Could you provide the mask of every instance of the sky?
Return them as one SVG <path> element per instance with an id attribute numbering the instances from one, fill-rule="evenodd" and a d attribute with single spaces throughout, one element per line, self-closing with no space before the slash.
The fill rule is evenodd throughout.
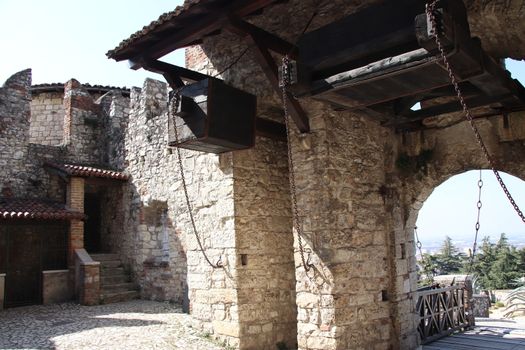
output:
<path id="1" fill-rule="evenodd" d="M 106 57 L 105 53 L 165 12 L 173 10 L 183 0 L 91 0 L 87 1 L 57 0 L 0 0 L 0 60 L 0 85 L 13 74 L 27 68 L 32 68 L 33 84 L 50 83 L 62 83 L 74 78 L 83 83 L 124 87 L 137 86 L 141 87 L 145 78 L 150 77 L 162 80 L 162 76 L 142 70 L 134 71 L 128 68 L 127 62 L 117 62 Z M 184 66 L 183 49 L 164 60 Z"/>
<path id="2" fill-rule="evenodd" d="M 116 46 L 124 39 L 159 17 L 162 13 L 173 10 L 183 0 L 91 0 L 87 1 L 57 0 L 0 0 L 0 49 L 2 54 L 0 60 L 0 85 L 14 73 L 27 68 L 33 68 L 33 84 L 65 82 L 73 77 L 83 83 L 124 87 L 141 86 L 146 76 L 163 80 L 160 75 L 141 70 L 135 71 L 129 69 L 126 62 L 116 62 L 106 58 L 105 53 Z M 419 213 L 418 222 L 420 237 L 423 243 L 441 239 L 448 235 L 455 239 L 470 238 L 474 231 L 477 195 L 477 172 L 455 176 L 435 189 Z M 483 203 L 481 225 L 481 235 L 498 235 L 503 232 L 523 235 L 525 243 L 525 224 L 519 221 L 497 185 L 492 174 L 484 173 Z M 508 186 L 521 208 L 525 211 L 525 182 L 515 178 L 507 178 Z M 525 86 L 525 62 L 507 61 L 507 67 Z M 183 49 L 162 59 L 183 66 Z"/>

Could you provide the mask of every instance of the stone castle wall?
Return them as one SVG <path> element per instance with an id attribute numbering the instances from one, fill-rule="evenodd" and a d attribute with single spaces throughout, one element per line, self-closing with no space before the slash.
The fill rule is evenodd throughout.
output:
<path id="1" fill-rule="evenodd" d="M 167 147 L 167 117 L 166 113 L 167 89 L 166 84 L 147 79 L 142 90 L 132 90 L 129 123 L 125 137 L 127 170 L 131 177 L 125 196 L 126 215 L 125 236 L 122 242 L 123 257 L 129 261 L 138 279 L 143 286 L 142 295 L 148 298 L 184 301 L 186 290 L 189 295 L 191 313 L 206 331 L 210 330 L 212 321 L 217 313 L 223 313 L 213 326 L 220 329 L 227 343 L 234 345 L 238 332 L 238 311 L 235 276 L 236 253 L 233 221 L 234 213 L 232 166 L 228 158 L 181 149 L 187 182 L 198 232 L 207 255 L 214 263 L 221 259 L 225 269 L 213 269 L 206 263 L 195 238 L 190 222 L 180 179 L 175 151 Z"/>
<path id="2" fill-rule="evenodd" d="M 30 142 L 37 144 L 57 146 L 62 143 L 64 130 L 63 129 L 64 117 L 63 92 L 45 92 L 41 93 L 32 93 L 31 105 L 30 136 Z"/>
<path id="3" fill-rule="evenodd" d="M 311 131 L 303 136 L 294 132 L 291 145 L 295 156 L 300 219 L 304 230 L 303 240 L 312 252 L 310 257 L 316 268 L 306 273 L 302 266 L 296 236 L 294 240 L 297 320 L 297 340 L 300 348 L 309 350 L 366 348 L 383 349 L 415 349 L 418 345 L 415 310 L 416 268 L 413 227 L 422 204 L 434 188 L 451 176 L 471 169 L 488 167 L 468 125 L 462 121 L 448 127 L 430 125 L 428 130 L 410 133 L 397 132 L 357 113 L 336 111 L 329 106 L 306 98 L 299 100 L 310 120 Z M 525 179 L 524 167 L 523 118 L 514 114 L 512 129 L 502 130 L 502 116 L 477 122 L 492 154 L 500 161 L 498 168 Z M 274 93 L 254 57 L 252 49 L 222 76 L 228 83 L 258 96 L 258 115 L 282 121 L 279 111 L 282 106 L 278 95 Z M 187 50 L 186 63 L 187 67 L 211 74 L 226 67 L 250 44 L 231 34 L 223 33 Z M 267 8 L 262 16 L 253 17 L 253 23 L 293 43 L 305 25 L 304 20 L 316 10 L 304 1 L 291 1 Z M 335 2 L 322 5 L 309 30 L 341 17 L 358 6 L 357 2 L 340 6 Z M 235 203 L 253 203 L 253 209 L 263 212 L 264 205 L 235 190 Z M 236 235 L 241 241 L 250 236 L 243 233 L 245 223 L 257 222 L 257 217 L 247 220 L 236 220 Z M 234 154 L 234 188 L 244 188 L 235 175 L 236 166 L 244 163 L 240 152 Z M 256 345 L 245 342 L 241 333 L 240 348 L 266 348 L 267 344 L 261 341 Z M 275 166 L 261 162 L 259 174 Z M 255 324 L 244 319 L 240 313 L 241 328 Z M 242 289 L 238 293 L 240 307 L 244 304 Z M 257 152 L 262 142 L 259 138 L 253 152 Z M 288 237 L 292 237 L 292 228 L 288 222 Z M 242 266 L 238 271 L 239 281 L 243 275 Z M 255 187 L 265 190 L 264 182 Z M 260 304 L 256 310 L 263 310 L 265 306 Z M 258 242 L 248 241 L 256 247 Z"/>
<path id="4" fill-rule="evenodd" d="M 0 190 L 1 196 L 7 197 L 28 195 L 28 189 L 33 175 L 25 171 L 28 160 L 29 128 L 30 112 L 30 99 L 31 73 L 30 69 L 18 73 L 9 78 L 0 89 L 0 117 L 0 147 L 3 151 L 0 154 L 0 166 L 2 170 L 0 173 Z"/>

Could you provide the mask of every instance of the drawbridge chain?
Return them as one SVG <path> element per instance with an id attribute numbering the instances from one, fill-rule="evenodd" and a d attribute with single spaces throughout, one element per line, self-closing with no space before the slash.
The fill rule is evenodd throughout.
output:
<path id="1" fill-rule="evenodd" d="M 427 3 L 426 10 L 427 17 L 430 21 L 432 27 L 431 32 L 434 37 L 442 60 L 444 64 L 463 110 L 466 118 L 470 125 L 475 135 L 476 139 L 498 182 L 514 209 L 522 221 L 525 223 L 525 216 L 518 206 L 500 175 L 496 167 L 496 163 L 488 151 L 487 147 L 484 143 L 480 133 L 474 122 L 474 119 L 466 103 L 456 78 L 454 74 L 450 63 L 446 55 L 437 28 L 438 28 L 436 12 L 437 14 L 437 4 L 440 0 L 433 0 L 429 3 Z"/>
<path id="2" fill-rule="evenodd" d="M 296 193 L 295 170 L 292 150 L 291 147 L 290 126 L 288 109 L 286 101 L 287 93 L 286 88 L 289 83 L 290 65 L 288 56 L 284 56 L 282 62 L 282 73 L 281 84 L 284 115 L 287 140 L 288 163 L 289 167 L 289 178 L 292 201 L 292 213 L 293 225 L 295 228 L 297 233 L 299 250 L 303 267 L 308 272 L 314 265 L 310 263 L 310 259 L 306 260 L 305 258 L 304 249 L 302 238 L 303 233 L 301 225 L 299 221 L 299 216 Z"/>
<path id="3" fill-rule="evenodd" d="M 176 147 L 178 162 L 183 189 L 185 195 L 186 203 L 191 223 L 193 230 L 195 236 L 199 247 L 205 259 L 210 266 L 215 269 L 220 268 L 224 268 L 220 257 L 216 264 L 213 264 L 207 255 L 204 249 L 196 228 L 196 226 L 190 201 L 185 176 L 181 153 L 179 147 Z M 179 144 L 178 132 L 177 128 L 175 115 L 177 111 L 180 104 L 180 88 L 179 90 L 175 90 L 170 93 L 170 97 L 168 103 L 168 118 L 172 118 L 174 126 L 173 125 L 176 144 Z"/>

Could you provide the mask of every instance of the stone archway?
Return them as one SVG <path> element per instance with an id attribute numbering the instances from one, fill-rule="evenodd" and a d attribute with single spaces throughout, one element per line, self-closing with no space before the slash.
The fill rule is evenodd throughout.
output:
<path id="1" fill-rule="evenodd" d="M 416 255 L 413 229 L 420 209 L 435 188 L 453 176 L 474 169 L 487 168 L 488 164 L 481 151 L 468 124 L 463 122 L 448 128 L 421 131 L 404 135 L 399 146 L 395 171 L 392 175 L 396 194 L 392 212 L 393 225 L 396 239 L 396 251 L 403 247 L 407 259 L 403 259 L 396 253 L 394 264 L 397 277 L 396 294 L 398 301 L 396 311 L 405 317 L 399 317 L 400 343 L 402 348 L 413 348 L 416 327 L 415 318 L 406 315 L 414 314 L 415 302 L 414 293 L 417 288 Z M 498 163 L 498 170 L 525 180 L 525 144 L 521 138 L 509 140 L 504 137 L 503 116 L 489 120 L 476 121 L 476 123 L 491 154 Z"/>

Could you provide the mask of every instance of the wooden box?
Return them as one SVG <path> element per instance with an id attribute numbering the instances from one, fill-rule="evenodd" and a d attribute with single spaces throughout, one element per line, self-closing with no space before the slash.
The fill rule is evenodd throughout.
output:
<path id="1" fill-rule="evenodd" d="M 175 115 L 170 116 L 168 123 L 169 129 L 169 145 L 210 153 L 220 153 L 251 148 L 255 142 L 256 96 L 230 86 L 215 78 L 209 78 L 186 86 L 181 91 L 181 101 L 179 109 Z M 175 137 L 175 126 L 177 128 L 178 142 Z"/>

